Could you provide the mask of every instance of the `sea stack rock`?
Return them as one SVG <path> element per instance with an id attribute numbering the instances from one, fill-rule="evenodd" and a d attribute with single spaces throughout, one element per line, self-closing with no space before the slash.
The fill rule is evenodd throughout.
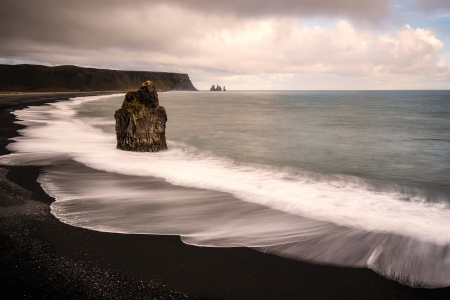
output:
<path id="1" fill-rule="evenodd" d="M 216 88 L 213 84 L 212 87 L 211 86 L 210 91 L 222 91 L 222 89 L 219 85 L 218 83 Z"/>
<path id="2" fill-rule="evenodd" d="M 141 85 L 140 89 L 128 92 L 125 97 L 122 107 L 115 112 L 117 143 L 117 148 L 123 150 L 141 152 L 156 152 L 162 150 L 167 150 L 167 146 L 165 136 L 165 126 L 167 119 L 165 108 L 159 105 L 158 95 L 155 87 L 151 81 L 146 81 Z"/>

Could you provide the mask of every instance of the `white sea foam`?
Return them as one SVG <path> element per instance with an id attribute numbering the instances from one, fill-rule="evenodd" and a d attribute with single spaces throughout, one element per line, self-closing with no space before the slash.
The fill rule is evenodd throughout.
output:
<path id="1" fill-rule="evenodd" d="M 450 258 L 448 249 L 450 241 L 450 211 L 447 198 L 441 203 L 431 203 L 416 194 L 409 194 L 403 189 L 380 190 L 361 179 L 345 176 L 323 176 L 292 169 L 283 169 L 260 165 L 244 164 L 190 147 L 180 142 L 169 142 L 169 150 L 157 153 L 136 153 L 117 150 L 115 136 L 93 127 L 93 123 L 109 123 L 106 119 L 77 118 L 75 108 L 87 101 L 95 101 L 101 97 L 86 97 L 52 104 L 48 106 L 33 107 L 15 112 L 21 123 L 28 125 L 8 148 L 15 153 L 0 158 L 1 164 L 47 164 L 54 159 L 68 158 L 94 169 L 108 172 L 95 178 L 82 179 L 84 175 L 73 172 L 52 170 L 41 176 L 40 181 L 46 191 L 57 200 L 52 206 L 52 212 L 63 221 L 73 225 L 104 231 L 131 233 L 177 234 L 187 243 L 205 246 L 239 246 L 262 247 L 261 250 L 292 258 L 355 266 L 367 266 L 386 276 L 410 285 L 445 286 L 450 284 Z M 205 189 L 190 195 L 184 191 L 152 190 L 150 194 L 146 187 L 152 177 L 161 178 L 177 186 Z M 214 195 L 205 190 L 228 193 L 243 201 L 264 207 L 256 210 L 225 197 Z M 138 176 L 143 180 L 112 179 L 106 175 L 111 173 Z"/>
<path id="2" fill-rule="evenodd" d="M 180 235 L 185 243 L 198 246 L 221 247 L 244 246 L 294 259 L 339 265 L 358 267 L 368 267 L 389 278 L 414 286 L 440 287 L 450 285 L 450 257 L 447 245 L 441 245 L 396 235 L 364 231 L 360 229 L 345 227 L 285 213 L 258 205 L 240 201 L 227 194 L 200 189 L 192 189 L 170 185 L 163 180 L 151 177 L 128 176 L 82 168 L 78 165 L 62 165 L 49 168 L 38 179 L 47 193 L 58 200 L 52 204 L 52 213 L 64 222 L 72 225 L 99 231 L 126 233 Z"/>
<path id="3" fill-rule="evenodd" d="M 75 118 L 75 107 L 88 101 L 95 101 L 101 97 L 85 97 L 63 102 L 54 103 L 50 106 L 31 107 L 15 113 L 24 125 L 43 125 L 27 127 L 21 131 L 22 137 L 18 137 L 8 148 L 16 153 L 1 158 L 1 163 L 10 163 L 14 164 L 35 161 L 36 157 L 67 156 L 94 169 L 122 174 L 160 177 L 175 185 L 207 189 L 229 193 L 244 201 L 255 203 L 285 212 L 350 227 L 372 231 L 393 233 L 439 243 L 446 244 L 450 242 L 450 210 L 447 203 L 429 203 L 418 197 L 409 201 L 400 200 L 406 196 L 402 193 L 375 191 L 368 190 L 361 181 L 355 183 L 343 181 L 325 182 L 293 172 L 266 166 L 240 164 L 228 159 L 200 152 L 181 143 L 169 142 L 169 151 L 149 154 L 128 152 L 117 150 L 115 146 L 115 136 L 94 128 L 82 120 Z"/>

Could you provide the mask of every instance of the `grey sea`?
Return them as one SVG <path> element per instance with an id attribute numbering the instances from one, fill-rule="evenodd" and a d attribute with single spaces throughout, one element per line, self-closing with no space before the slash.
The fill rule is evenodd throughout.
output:
<path id="1" fill-rule="evenodd" d="M 168 119 L 166 134 L 169 150 L 156 153 L 134 153 L 116 150 L 114 111 L 120 107 L 125 95 L 82 97 L 47 105 L 31 107 L 13 113 L 27 126 L 8 148 L 13 154 L 0 157 L 0 163 L 12 165 L 41 165 L 45 170 L 38 180 L 46 192 L 56 199 L 51 208 L 54 215 L 62 222 L 99 231 L 146 234 L 177 235 L 187 244 L 209 247 L 246 247 L 296 260 L 343 266 L 370 268 L 383 276 L 407 285 L 433 288 L 450 286 L 450 91 L 229 91 L 225 92 L 175 92 L 159 93 L 160 104 L 166 108 Z"/>

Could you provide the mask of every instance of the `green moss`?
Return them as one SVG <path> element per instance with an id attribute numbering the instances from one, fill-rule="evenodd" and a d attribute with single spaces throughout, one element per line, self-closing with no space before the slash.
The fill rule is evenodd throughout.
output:
<path id="1" fill-rule="evenodd" d="M 132 101 L 128 102 L 126 102 L 127 107 L 135 109 L 141 109 L 143 106 L 143 104 L 138 101 L 134 98 Z"/>

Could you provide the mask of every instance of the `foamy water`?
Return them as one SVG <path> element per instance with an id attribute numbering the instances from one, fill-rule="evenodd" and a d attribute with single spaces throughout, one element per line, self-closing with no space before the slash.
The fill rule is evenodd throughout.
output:
<path id="1" fill-rule="evenodd" d="M 315 172 L 296 167 L 239 160 L 233 154 L 228 157 L 204 147 L 197 147 L 186 141 L 169 139 L 169 150 L 157 153 L 134 153 L 117 150 L 114 131 L 107 129 L 115 124 L 100 113 L 93 116 L 79 113 L 89 103 L 103 103 L 112 96 L 78 98 L 45 106 L 28 108 L 14 113 L 26 127 L 8 148 L 15 153 L 0 158 L 1 164 L 37 164 L 49 166 L 39 179 L 45 191 L 57 200 L 52 205 L 52 213 L 62 221 L 72 225 L 103 231 L 128 233 L 181 235 L 183 241 L 193 245 L 218 247 L 245 246 L 291 258 L 348 266 L 369 267 L 383 275 L 409 285 L 434 287 L 450 285 L 450 220 L 449 197 L 444 192 L 430 197 L 429 192 L 399 184 L 379 185 L 370 180 L 355 176 Z"/>

